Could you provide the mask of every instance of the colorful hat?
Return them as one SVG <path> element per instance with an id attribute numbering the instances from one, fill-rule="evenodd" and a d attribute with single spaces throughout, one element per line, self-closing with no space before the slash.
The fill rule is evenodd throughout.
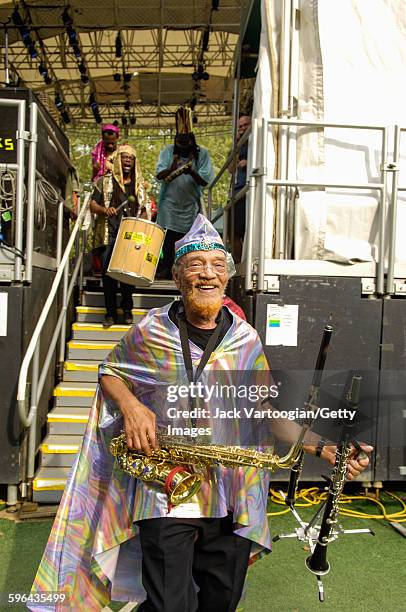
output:
<path id="1" fill-rule="evenodd" d="M 226 253 L 226 250 L 219 234 L 209 220 L 201 214 L 198 214 L 192 226 L 187 234 L 175 243 L 175 262 L 184 255 L 192 251 L 211 250 L 219 249 Z"/>
<path id="2" fill-rule="evenodd" d="M 192 111 L 190 108 L 182 106 L 177 109 L 175 116 L 176 126 L 176 134 L 188 134 L 192 132 Z"/>
<path id="3" fill-rule="evenodd" d="M 226 254 L 228 272 L 231 277 L 235 272 L 235 268 L 232 256 L 227 251 L 219 234 L 210 221 L 203 214 L 198 214 L 192 226 L 187 234 L 175 243 L 175 262 L 179 260 L 184 255 L 191 252 L 197 251 L 220 250 Z"/>
<path id="4" fill-rule="evenodd" d="M 112 131 L 119 136 L 119 127 L 113 124 L 103 124 L 102 127 L 101 131 L 102 133 L 106 131 Z"/>

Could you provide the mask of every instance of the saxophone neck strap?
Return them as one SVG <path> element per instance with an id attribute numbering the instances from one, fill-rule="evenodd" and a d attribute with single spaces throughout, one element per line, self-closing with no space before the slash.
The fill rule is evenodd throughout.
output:
<path id="1" fill-rule="evenodd" d="M 204 369 L 214 349 L 219 338 L 223 323 L 224 316 L 223 309 L 221 309 L 217 322 L 217 324 L 209 339 L 195 373 L 193 373 L 193 367 L 191 355 L 184 306 L 181 304 L 176 315 L 179 327 L 181 344 L 184 362 L 189 382 L 190 383 L 196 383 Z"/>

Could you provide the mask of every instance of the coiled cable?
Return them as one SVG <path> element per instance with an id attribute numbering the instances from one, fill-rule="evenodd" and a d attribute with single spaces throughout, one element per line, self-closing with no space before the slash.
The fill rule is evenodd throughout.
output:
<path id="1" fill-rule="evenodd" d="M 62 200 L 59 192 L 45 179 L 42 176 L 37 178 L 36 183 L 36 192 L 34 212 L 34 220 L 35 226 L 38 230 L 43 231 L 45 230 L 47 221 L 46 204 L 57 204 Z"/>
<path id="2" fill-rule="evenodd" d="M 5 169 L 0 171 L 0 214 L 13 210 L 15 205 L 16 200 L 17 180 L 17 172 L 12 170 Z M 24 199 L 25 197 L 25 185 L 24 187 Z"/>

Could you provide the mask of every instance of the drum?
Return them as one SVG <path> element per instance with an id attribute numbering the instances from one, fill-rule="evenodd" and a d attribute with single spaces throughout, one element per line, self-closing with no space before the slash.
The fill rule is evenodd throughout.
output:
<path id="1" fill-rule="evenodd" d="M 165 230 L 157 224 L 147 220 L 131 217 L 122 218 L 107 272 L 110 277 L 128 284 L 140 286 L 148 286 L 153 282 L 165 234 Z"/>

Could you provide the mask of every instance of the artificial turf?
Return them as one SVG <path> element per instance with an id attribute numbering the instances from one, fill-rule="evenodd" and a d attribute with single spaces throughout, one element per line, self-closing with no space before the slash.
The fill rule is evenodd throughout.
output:
<path id="1" fill-rule="evenodd" d="M 340 522 L 343 528 L 369 527 L 375 531 L 375 538 L 367 534 L 342 536 L 328 547 L 327 554 L 332 569 L 324 579 L 326 600 L 323 604 L 319 603 L 316 579 L 305 567 L 305 559 L 310 553 L 304 550 L 304 544 L 294 539 L 281 540 L 273 545 L 273 552 L 252 565 L 249 571 L 244 611 L 249 612 L 281 611 L 286 612 L 308 612 L 318 609 L 322 612 L 349 612 L 355 609 L 359 612 L 404 612 L 406 608 L 406 540 L 385 521 L 363 520 L 341 516 Z M 30 588 L 52 525 L 52 520 L 17 523 L 0 519 L 0 593 L 28 592 Z M 291 531 L 297 526 L 291 515 L 286 515 L 270 517 L 271 535 Z M 373 513 L 378 512 L 370 503 L 362 501 L 351 506 Z M 385 505 L 390 512 L 399 511 L 399 505 L 385 498 Z M 298 508 L 304 519 L 308 520 L 314 510 Z M 2 603 L 0 610 L 24 610 L 23 606 L 10 607 Z M 269 511 L 278 511 L 282 508 L 270 502 Z M 111 608 L 117 610 L 122 606 L 112 604 Z"/>

